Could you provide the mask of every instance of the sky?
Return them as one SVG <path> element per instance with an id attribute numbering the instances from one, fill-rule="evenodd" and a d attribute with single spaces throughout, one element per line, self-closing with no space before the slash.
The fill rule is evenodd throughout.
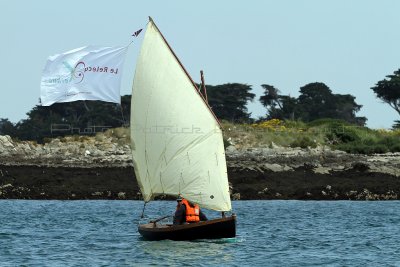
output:
<path id="1" fill-rule="evenodd" d="M 367 126 L 373 128 L 390 128 L 395 120 L 400 120 L 400 116 L 389 106 L 376 97 L 370 88 L 400 67 L 400 15 L 400 1 L 392 0 L 324 0 L 254 0 L 250 1 L 220 0 L 185 1 L 181 0 L 111 1 L 91 1 L 71 0 L 67 2 L 44 0 L 38 1 L 0 0 L 0 51 L 1 55 L 0 72 L 1 83 L 0 92 L 0 118 L 7 118 L 14 123 L 26 118 L 26 113 L 38 104 L 42 71 L 49 56 L 87 45 L 116 46 L 126 45 L 133 40 L 125 61 L 120 95 L 130 94 L 136 62 L 143 34 L 136 39 L 131 38 L 132 33 L 145 26 L 150 15 L 194 80 L 200 82 L 200 70 L 204 71 L 206 84 L 242 83 L 251 85 L 256 96 L 254 102 L 249 104 L 248 108 L 254 118 L 266 115 L 266 110 L 258 100 L 263 93 L 261 84 L 273 85 L 285 95 L 298 97 L 300 87 L 312 82 L 323 82 L 336 94 L 350 94 L 356 96 L 356 102 L 364 106 L 356 115 L 368 117 Z"/>

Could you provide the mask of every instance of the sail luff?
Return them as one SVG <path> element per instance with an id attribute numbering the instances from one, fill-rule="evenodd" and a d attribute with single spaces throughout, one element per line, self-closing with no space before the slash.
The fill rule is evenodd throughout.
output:
<path id="1" fill-rule="evenodd" d="M 151 17 L 149 15 L 149 19 L 153 24 L 157 30 L 167 46 L 177 61 L 180 65 L 182 69 L 185 73 L 191 82 L 193 86 L 194 89 L 201 99 L 213 116 L 214 118 L 217 122 L 221 130 L 222 130 L 222 127 L 219 120 L 218 119 L 208 103 L 200 93 L 200 89 L 199 89 L 194 81 L 182 63 L 168 42 Z"/>

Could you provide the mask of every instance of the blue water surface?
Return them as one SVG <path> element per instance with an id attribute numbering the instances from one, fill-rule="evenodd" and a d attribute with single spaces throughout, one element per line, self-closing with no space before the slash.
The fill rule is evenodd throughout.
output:
<path id="1" fill-rule="evenodd" d="M 163 241 L 143 241 L 137 231 L 138 218 L 142 212 L 143 202 L 137 201 L 44 201 L 22 200 L 0 200 L 0 266 L 321 266 L 400 266 L 400 201 L 380 202 L 326 201 L 234 201 L 233 207 L 238 216 L 237 237 L 232 239 L 210 240 L 200 240 L 191 242 Z M 173 212 L 176 203 L 169 201 L 154 201 L 147 205 L 145 214 L 150 218 L 156 218 Z M 220 216 L 213 212 L 205 212 L 210 217 Z"/>

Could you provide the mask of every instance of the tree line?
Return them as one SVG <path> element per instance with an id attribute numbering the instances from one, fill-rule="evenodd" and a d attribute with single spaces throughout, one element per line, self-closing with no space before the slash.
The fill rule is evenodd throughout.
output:
<path id="1" fill-rule="evenodd" d="M 12 124 L 7 118 L 0 119 L 0 135 L 8 135 L 21 140 L 35 140 L 41 142 L 43 138 L 76 134 L 93 134 L 108 128 L 127 126 L 130 120 L 130 109 L 131 95 L 123 95 L 121 99 L 121 105 L 97 101 L 80 101 L 65 103 L 57 103 L 50 106 L 36 106 L 26 114 L 28 118 Z M 282 94 L 280 90 L 271 85 L 262 83 L 263 93 L 258 100 L 266 109 L 266 114 L 256 120 L 259 121 L 271 119 L 294 120 L 309 122 L 319 119 L 329 118 L 342 120 L 352 124 L 364 126 L 368 118 L 356 116 L 362 105 L 356 103 L 355 97 L 349 94 L 335 94 L 326 84 L 319 82 L 313 82 L 300 87 L 298 97 Z M 238 83 L 229 83 L 220 85 L 206 85 L 208 103 L 218 119 L 238 123 L 250 123 L 255 121 L 246 107 L 249 102 L 255 101 L 255 96 L 250 85 Z M 388 104 L 400 114 L 400 69 L 378 82 L 371 88 L 378 98 Z M 400 121 L 395 121 L 394 128 L 400 128 Z"/>
<path id="2" fill-rule="evenodd" d="M 94 134 L 105 129 L 119 127 L 128 125 L 130 112 L 131 95 L 126 95 L 121 97 L 121 105 L 99 101 L 79 101 L 63 103 L 56 103 L 50 106 L 36 106 L 27 113 L 27 118 L 15 123 L 10 122 L 8 119 L 0 119 L 0 135 L 8 135 L 21 140 L 34 140 L 40 142 L 45 138 L 78 134 Z"/>

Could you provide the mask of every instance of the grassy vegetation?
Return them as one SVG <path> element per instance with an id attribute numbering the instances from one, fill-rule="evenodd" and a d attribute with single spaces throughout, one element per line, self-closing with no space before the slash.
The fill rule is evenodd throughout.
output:
<path id="1" fill-rule="evenodd" d="M 274 119 L 255 124 L 234 124 L 227 122 L 222 123 L 224 130 L 224 137 L 227 142 L 231 142 L 241 147 L 264 147 L 276 145 L 287 147 L 299 147 L 303 148 L 310 147 L 315 147 L 318 145 L 327 145 L 334 149 L 342 150 L 350 153 L 365 154 L 393 152 L 400 152 L 400 130 L 385 130 L 381 129 L 377 130 L 350 124 L 340 120 L 326 119 L 318 120 L 308 123 L 297 121 L 283 121 Z"/>
<path id="2" fill-rule="evenodd" d="M 342 150 L 350 153 L 361 154 L 367 154 L 393 152 L 400 152 L 400 129 L 394 130 L 388 130 L 380 129 L 376 130 L 350 124 L 340 120 L 327 119 L 317 120 L 309 123 L 305 123 L 300 121 L 283 121 L 275 119 L 254 124 L 235 124 L 223 121 L 222 123 L 225 146 L 232 144 L 240 148 L 269 147 L 277 146 L 290 147 L 313 148 L 319 145 L 328 146 L 334 149 Z M 98 133 L 94 136 L 94 140 L 100 142 L 111 138 L 111 141 L 120 145 L 130 145 L 130 133 L 129 128 L 113 128 L 106 131 Z M 86 142 L 91 138 L 87 136 L 72 135 L 74 136 L 61 137 L 59 141 L 64 142 L 74 141 L 77 142 Z M 46 139 L 45 142 L 50 142 L 52 139 Z"/>

